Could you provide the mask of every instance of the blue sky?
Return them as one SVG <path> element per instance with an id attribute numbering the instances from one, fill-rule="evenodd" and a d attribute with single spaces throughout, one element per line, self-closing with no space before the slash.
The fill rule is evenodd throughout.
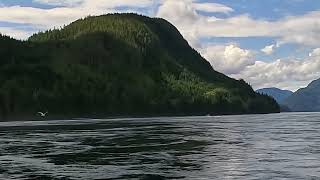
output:
<path id="1" fill-rule="evenodd" d="M 320 0 L 314 0 L 186 0 L 0 0 L 0 32 L 19 39 L 25 39 L 32 34 L 42 30 L 62 26 L 87 15 L 97 15 L 115 12 L 134 12 L 154 17 L 164 18 L 176 26 L 192 46 L 196 49 L 212 64 L 213 68 L 235 78 L 243 78 L 256 88 L 267 87 L 276 87 L 294 90 L 305 86 L 313 80 L 320 78 Z"/>
<path id="2" fill-rule="evenodd" d="M 320 1 L 314 0 L 268 0 L 264 1 L 260 0 L 217 0 L 213 2 L 215 2 L 227 5 L 235 9 L 235 14 L 239 14 L 248 13 L 254 18 L 260 19 L 261 18 L 271 20 L 276 20 L 285 16 L 290 15 L 301 15 L 306 13 L 312 11 L 318 10 L 320 6 Z"/>

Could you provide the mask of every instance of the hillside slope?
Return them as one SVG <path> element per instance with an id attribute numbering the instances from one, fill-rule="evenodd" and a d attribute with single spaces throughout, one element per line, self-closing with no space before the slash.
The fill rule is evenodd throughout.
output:
<path id="1" fill-rule="evenodd" d="M 249 85 L 242 80 L 235 80 L 213 70 L 209 63 L 197 52 L 189 46 L 187 42 L 173 25 L 162 19 L 150 18 L 132 14 L 114 14 L 95 17 L 89 17 L 74 22 L 60 30 L 50 30 L 33 35 L 28 41 L 19 41 L 5 37 L 0 37 L 0 108 L 2 117 L 34 117 L 37 111 L 49 111 L 50 115 L 66 117 L 92 116 L 143 115 L 183 115 L 222 114 L 263 113 L 279 112 L 279 106 L 273 99 L 267 96 L 256 94 Z"/>
<path id="2" fill-rule="evenodd" d="M 302 88 L 300 89 L 283 101 L 283 104 L 289 107 L 291 111 L 304 112 L 319 112 L 320 110 L 320 79 L 319 79 L 310 83 L 306 88 Z"/>
<path id="3" fill-rule="evenodd" d="M 283 100 L 284 100 L 289 97 L 289 96 L 293 94 L 293 92 L 288 90 L 284 90 L 276 88 L 262 88 L 264 89 L 259 89 L 255 91 L 258 92 L 258 93 L 268 95 L 274 98 L 277 102 L 281 104 Z"/>

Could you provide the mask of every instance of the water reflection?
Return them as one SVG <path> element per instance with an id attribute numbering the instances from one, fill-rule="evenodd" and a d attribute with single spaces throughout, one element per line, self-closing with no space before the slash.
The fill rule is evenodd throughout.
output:
<path id="1" fill-rule="evenodd" d="M 86 120 L 35 122 L 6 122 L 0 123 L 0 174 L 0 178 L 7 179 L 273 179 L 305 179 L 320 178 L 320 114 L 298 113 L 294 114 L 243 116 L 207 117 L 161 118 L 106 120 Z"/>

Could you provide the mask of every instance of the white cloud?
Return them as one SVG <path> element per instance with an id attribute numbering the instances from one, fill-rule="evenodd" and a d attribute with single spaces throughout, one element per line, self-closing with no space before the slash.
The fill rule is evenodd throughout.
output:
<path id="1" fill-rule="evenodd" d="M 65 7 L 50 9 L 42 9 L 30 7 L 13 6 L 9 7 L 0 7 L 0 20 L 8 22 L 25 24 L 29 24 L 41 29 L 47 28 L 51 28 L 55 26 L 60 26 L 64 24 L 69 23 L 74 20 L 80 17 L 85 16 L 88 12 L 88 14 L 97 13 L 89 9 L 88 9 L 87 13 L 84 13 L 84 9 L 78 8 L 65 8 Z M 101 12 L 99 9 L 98 13 Z"/>
<path id="2" fill-rule="evenodd" d="M 233 11 L 231 7 L 216 3 L 204 3 L 194 0 L 32 0 L 35 2 L 53 5 L 59 5 L 59 7 L 48 9 L 35 8 L 31 7 L 12 6 L 10 7 L 0 6 L 0 21 L 17 23 L 30 24 L 41 30 L 57 26 L 61 26 L 82 17 L 89 15 L 97 15 L 119 11 L 115 8 L 125 6 L 130 8 L 128 9 L 141 8 L 152 9 L 157 4 L 162 4 L 157 11 L 156 15 L 164 18 L 175 24 L 187 39 L 194 45 L 199 38 L 216 37 L 274 37 L 278 39 L 278 43 L 295 43 L 312 46 L 316 46 L 320 45 L 320 11 L 311 12 L 304 15 L 286 17 L 276 21 L 271 21 L 252 19 L 249 15 L 245 14 L 235 16 L 227 18 L 219 18 L 212 16 L 201 15 L 198 11 L 228 13 Z"/>
<path id="3" fill-rule="evenodd" d="M 309 57 L 313 57 L 320 56 L 320 48 L 318 48 L 314 49 L 310 54 L 309 52 Z"/>
<path id="4" fill-rule="evenodd" d="M 242 49 L 239 47 L 235 45 L 229 45 L 225 46 L 219 45 L 215 45 L 217 46 L 208 46 L 200 50 L 201 54 L 207 59 L 214 68 L 216 70 L 225 73 L 229 75 L 238 74 L 242 72 L 247 66 L 251 66 L 255 64 L 254 57 L 254 53 L 248 50 Z"/>
<path id="5" fill-rule="evenodd" d="M 120 12 L 115 8 L 125 6 L 129 9 L 136 8 L 153 8 L 158 4 L 162 4 L 157 14 L 162 14 L 167 19 L 173 19 L 180 22 L 180 24 L 184 24 L 187 26 L 181 27 L 187 31 L 189 25 L 198 21 L 201 16 L 199 16 L 197 11 L 224 13 L 233 12 L 232 8 L 216 3 L 202 3 L 192 0 L 138 0 L 32 0 L 34 2 L 51 5 L 60 6 L 49 9 L 44 9 L 31 7 L 13 6 L 8 7 L 4 6 L 0 7 L 0 21 L 15 23 L 29 24 L 40 30 L 61 26 L 69 23 L 79 18 L 91 15 L 97 15 L 115 12 Z M 193 38 L 196 42 L 199 36 L 199 35 L 196 31 L 196 27 L 194 27 L 187 33 L 183 35 L 188 35 L 188 40 L 192 41 Z M 163 11 L 166 7 L 169 11 Z M 128 12 L 128 10 L 123 10 L 123 12 Z"/>
<path id="6" fill-rule="evenodd" d="M 82 0 L 33 0 L 33 2 L 37 2 L 38 3 L 50 5 L 63 6 L 73 6 L 81 4 L 84 1 Z"/>
<path id="7" fill-rule="evenodd" d="M 221 18 L 205 16 L 198 13 L 192 1 L 180 0 L 174 1 L 167 1 L 160 7 L 157 15 L 166 19 L 175 24 L 186 38 L 213 66 L 217 70 L 236 78 L 243 78 L 252 84 L 255 88 L 266 87 L 277 87 L 294 90 L 302 86 L 306 85 L 311 81 L 320 77 L 320 49 L 316 49 L 312 52 L 310 57 L 303 59 L 289 58 L 291 59 L 281 59 L 269 62 L 258 61 L 251 51 L 242 49 L 234 45 L 201 46 L 200 38 L 217 37 L 272 37 L 278 40 L 277 44 L 268 46 L 261 50 L 267 54 L 272 54 L 275 49 L 286 43 L 294 43 L 303 46 L 320 47 L 320 11 L 311 12 L 304 15 L 286 17 L 275 21 L 270 21 L 253 19 L 248 15 L 245 14 L 222 19 Z"/>
<path id="8" fill-rule="evenodd" d="M 198 22 L 205 18 L 200 15 L 199 15 L 195 8 L 194 9 L 193 2 L 190 0 L 191 1 L 183 0 L 173 0 L 175 1 L 166 0 L 159 8 L 156 16 L 163 18 L 169 21 L 174 24 L 188 41 L 193 47 L 198 48 L 201 46 L 199 42 L 200 33 L 199 28 L 200 28 Z"/>
<path id="9" fill-rule="evenodd" d="M 215 3 L 193 3 L 193 6 L 196 10 L 206 12 L 210 12 L 223 13 L 227 14 L 234 11 L 233 9 L 227 6 L 221 4 Z"/>
<path id="10" fill-rule="evenodd" d="M 120 12 L 115 10 L 116 7 L 126 6 L 130 8 L 140 7 L 144 7 L 148 6 L 152 4 L 152 0 L 69 0 L 65 1 L 59 0 L 34 0 L 40 3 L 55 5 L 62 5 L 56 8 L 46 9 L 36 8 L 32 7 L 12 6 L 8 7 L 4 6 L 0 7 L 0 21 L 8 22 L 13 23 L 28 24 L 32 26 L 36 29 L 43 30 L 55 27 L 59 27 L 72 22 L 80 18 L 85 17 L 89 15 L 98 15 L 115 12 Z M 21 38 L 21 32 L 16 30 L 9 33 L 6 31 L 0 31 L 4 34 L 9 34 L 13 37 Z M 131 12 L 127 10 L 123 10 L 126 12 Z"/>
<path id="11" fill-rule="evenodd" d="M 169 0 L 164 2 L 162 6 L 159 9 L 158 16 L 166 19 L 175 24 L 186 37 L 193 36 L 197 36 L 198 39 L 204 37 L 273 37 L 278 39 L 278 44 L 290 43 L 294 43 L 311 46 L 316 46 L 320 45 L 320 11 L 311 12 L 304 15 L 294 16 L 289 16 L 275 21 L 271 21 L 252 19 L 249 15 L 245 14 L 227 18 L 219 18 L 206 16 L 202 15 L 197 12 L 193 2 L 189 0 L 179 0 L 171 1 Z"/>
<path id="12" fill-rule="evenodd" d="M 76 6 L 74 5 L 85 7 L 98 7 L 103 8 L 107 7 L 108 8 L 112 8 L 122 6 L 144 7 L 146 7 L 153 3 L 153 0 L 34 0 L 32 1 L 44 4 L 52 5 L 71 6 Z"/>
<path id="13" fill-rule="evenodd" d="M 319 67 L 320 69 L 320 59 L 313 56 L 303 60 L 292 59 L 294 60 L 287 60 L 279 59 L 273 62 L 267 62 L 257 61 L 253 66 L 249 66 L 240 73 L 232 77 L 239 78 L 243 78 L 252 84 L 254 88 L 271 87 L 277 87 L 285 89 L 296 90 L 301 87 L 305 86 L 314 79 L 318 79 L 320 76 Z"/>
<path id="14" fill-rule="evenodd" d="M 233 75 L 233 77 L 238 78 L 243 78 L 252 84 L 254 88 L 271 87 L 279 87 L 284 89 L 297 90 L 297 89 L 305 86 L 313 80 L 320 78 L 320 56 L 320 49 L 315 49 L 310 55 L 304 59 L 279 59 L 275 61 L 271 62 L 256 61 L 254 65 L 245 67 L 239 74 Z"/>
<path id="15" fill-rule="evenodd" d="M 146 7 L 150 6 L 154 3 L 153 0 L 83 0 L 82 6 L 87 7 L 99 9 L 103 9 L 108 8 L 108 9 L 118 7 L 124 6 L 129 7 Z"/>
<path id="16" fill-rule="evenodd" d="M 265 48 L 261 49 L 261 51 L 268 55 L 274 54 L 273 53 L 274 51 L 276 46 L 272 44 L 273 45 L 266 46 Z"/>
<path id="17" fill-rule="evenodd" d="M 0 27 L 0 34 L 8 35 L 9 36 L 17 38 L 15 39 L 19 39 L 21 40 L 25 39 L 31 35 L 32 35 L 32 32 L 18 29 L 6 27 Z"/>
<path id="18" fill-rule="evenodd" d="M 277 87 L 285 89 L 296 90 L 299 88 L 304 87 L 311 82 L 311 81 L 320 77 L 320 48 L 314 49 L 310 54 L 310 56 L 303 59 L 280 59 L 269 62 L 265 62 L 256 60 L 255 53 L 249 50 L 243 49 L 238 46 L 233 44 L 234 45 L 209 45 L 200 49 L 201 54 L 210 62 L 214 69 L 237 79 L 244 79 L 252 85 L 255 89 L 266 87 Z"/>

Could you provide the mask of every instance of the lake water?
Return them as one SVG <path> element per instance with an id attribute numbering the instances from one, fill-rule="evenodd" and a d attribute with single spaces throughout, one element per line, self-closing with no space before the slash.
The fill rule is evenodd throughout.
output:
<path id="1" fill-rule="evenodd" d="M 103 120 L 85 120 L 21 122 L 0 122 L 0 179 L 121 179 L 199 179 L 203 180 L 224 179 L 320 179 L 320 113 L 290 113 L 288 114 L 254 115 L 244 116 L 159 118 Z"/>

